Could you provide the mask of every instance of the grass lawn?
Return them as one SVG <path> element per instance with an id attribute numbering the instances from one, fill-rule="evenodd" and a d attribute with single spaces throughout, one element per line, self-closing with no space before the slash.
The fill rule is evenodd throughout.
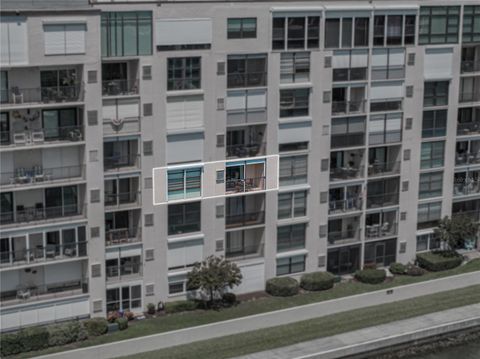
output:
<path id="1" fill-rule="evenodd" d="M 457 290 L 381 305 L 359 309 L 291 324 L 208 340 L 136 355 L 128 358 L 139 359 L 180 359 L 203 358 L 216 359 L 233 357 L 271 349 L 342 333 L 435 312 L 480 302 L 480 285 Z"/>
<path id="2" fill-rule="evenodd" d="M 180 313 L 132 323 L 128 330 L 118 332 L 108 335 L 101 336 L 63 347 L 51 348 L 37 352 L 26 353 L 18 357 L 29 357 L 61 351 L 106 343 L 148 335 L 220 321 L 242 317 L 301 305 L 333 299 L 414 283 L 475 271 L 480 271 L 480 259 L 470 261 L 466 265 L 442 272 L 431 272 L 419 277 L 403 276 L 396 276 L 390 281 L 381 284 L 373 285 L 356 282 L 340 283 L 330 290 L 318 292 L 311 292 L 291 297 L 268 297 L 241 303 L 234 307 L 217 311 L 200 311 Z"/>

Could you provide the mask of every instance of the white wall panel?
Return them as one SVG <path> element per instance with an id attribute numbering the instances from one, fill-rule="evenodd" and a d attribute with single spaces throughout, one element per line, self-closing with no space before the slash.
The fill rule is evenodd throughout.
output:
<path id="1" fill-rule="evenodd" d="M 370 98 L 374 100 L 377 99 L 391 99 L 402 98 L 404 93 L 403 88 L 403 82 L 393 82 L 391 83 L 372 83 L 370 95 Z"/>
<path id="2" fill-rule="evenodd" d="M 437 49 L 426 49 L 424 64 L 424 77 L 427 79 L 447 79 L 452 77 L 453 65 L 453 48 L 439 48 Z"/>
<path id="3" fill-rule="evenodd" d="M 206 44 L 210 44 L 212 41 L 212 19 L 163 19 L 162 20 L 158 20 L 156 25 L 157 45 L 163 46 L 167 45 L 183 45 Z"/>

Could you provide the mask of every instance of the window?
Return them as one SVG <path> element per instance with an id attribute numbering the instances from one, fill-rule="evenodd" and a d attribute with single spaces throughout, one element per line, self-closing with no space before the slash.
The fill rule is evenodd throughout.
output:
<path id="1" fill-rule="evenodd" d="M 389 113 L 391 114 L 373 115 L 370 117 L 369 132 L 369 144 L 379 144 L 392 143 L 401 141 L 402 137 L 402 113 Z"/>
<path id="2" fill-rule="evenodd" d="M 400 181 L 399 177 L 397 178 L 392 178 L 383 180 L 369 181 L 367 185 L 367 208 L 384 207 L 389 206 L 398 205 L 399 201 L 399 193 Z"/>
<path id="3" fill-rule="evenodd" d="M 253 87 L 266 86 L 267 82 L 267 56 L 262 54 L 254 55 L 234 55 L 228 56 L 227 68 L 228 72 L 227 77 L 227 88 L 238 88 Z"/>
<path id="4" fill-rule="evenodd" d="M 308 141 L 302 142 L 304 141 L 300 142 L 282 143 L 279 144 L 279 152 L 288 152 L 301 151 L 308 150 Z"/>
<path id="5" fill-rule="evenodd" d="M 426 44 L 453 43 L 458 42 L 459 22 L 460 6 L 429 6 L 431 7 L 421 6 L 420 11 L 419 38 L 419 44 L 423 45 Z"/>
<path id="6" fill-rule="evenodd" d="M 85 40 L 86 24 L 44 24 L 43 27 L 45 39 L 45 55 L 57 55 L 80 54 L 85 54 Z"/>
<path id="7" fill-rule="evenodd" d="M 43 129 L 45 140 L 73 140 L 76 138 L 71 136 L 71 134 L 81 130 L 77 122 L 77 109 L 73 108 L 69 109 L 42 110 Z"/>
<path id="8" fill-rule="evenodd" d="M 2 16 L 0 24 L 1 41 L 0 46 L 0 64 L 3 66 L 28 64 L 28 44 L 27 25 L 26 18 L 18 15 L 12 16 Z"/>
<path id="9" fill-rule="evenodd" d="M 296 256 L 284 258 L 278 258 L 276 266 L 276 275 L 278 276 L 288 274 L 303 272 L 305 271 L 305 265 L 306 255 L 300 255 Z"/>
<path id="10" fill-rule="evenodd" d="M 201 57 L 185 57 L 183 58 L 168 58 L 168 73 L 167 90 L 171 91 L 174 90 L 182 90 L 201 89 Z"/>
<path id="11" fill-rule="evenodd" d="M 297 224 L 293 225 L 281 226 L 277 228 L 277 251 L 279 252 L 305 248 L 305 242 L 306 224 Z"/>
<path id="12" fill-rule="evenodd" d="M 41 89 L 41 102 L 48 102 L 53 101 L 57 102 L 74 101 L 78 100 L 80 93 L 80 87 L 76 69 L 68 69 L 40 71 Z"/>
<path id="13" fill-rule="evenodd" d="M 437 226 L 439 221 L 441 218 L 441 208 L 442 202 L 433 202 L 435 203 L 420 204 L 418 207 L 418 214 L 417 229 L 422 229 L 429 228 Z"/>
<path id="14" fill-rule="evenodd" d="M 168 278 L 169 295 L 180 294 L 187 292 L 187 280 L 185 275 L 175 275 Z"/>
<path id="15" fill-rule="evenodd" d="M 422 133 L 422 138 L 436 137 L 441 136 L 446 136 L 447 116 L 447 110 L 430 110 L 423 112 Z"/>
<path id="16" fill-rule="evenodd" d="M 354 50 L 339 50 L 335 51 L 332 59 L 333 75 L 333 81 L 335 82 L 358 81 L 367 79 L 368 55 L 368 50 L 352 49 Z"/>
<path id="17" fill-rule="evenodd" d="M 426 107 L 439 106 L 443 106 L 448 105 L 449 81 L 436 81 L 434 82 L 425 82 L 424 89 L 424 102 L 423 106 Z"/>
<path id="18" fill-rule="evenodd" d="M 169 270 L 192 267 L 196 262 L 202 261 L 203 257 L 203 239 L 194 239 L 192 240 L 174 242 L 168 243 L 167 262 L 167 266 Z"/>
<path id="19" fill-rule="evenodd" d="M 227 38 L 230 39 L 255 38 L 256 38 L 257 22 L 257 18 L 228 18 L 227 23 Z"/>
<path id="20" fill-rule="evenodd" d="M 373 264 L 380 267 L 386 267 L 395 261 L 396 257 L 397 245 L 397 239 L 389 239 L 389 240 L 366 243 L 365 245 L 364 264 Z"/>
<path id="21" fill-rule="evenodd" d="M 423 173 L 420 175 L 419 194 L 419 199 L 424 199 L 434 197 L 438 197 L 442 196 L 443 180 L 443 172 L 430 172 L 428 173 Z"/>
<path id="22" fill-rule="evenodd" d="M 280 186 L 286 186 L 291 185 L 302 184 L 307 182 L 308 159 L 308 155 L 297 155 L 299 156 L 280 157 L 280 167 L 279 172 L 280 182 Z"/>
<path id="23" fill-rule="evenodd" d="M 445 141 L 439 141 L 437 142 L 430 142 L 422 143 L 421 148 L 421 169 L 426 169 L 431 168 L 442 167 L 444 164 L 444 149 Z"/>
<path id="24" fill-rule="evenodd" d="M 355 18 L 326 19 L 325 24 L 325 48 L 340 48 L 363 47 L 368 46 L 369 30 L 369 18 L 365 17 L 361 17 Z"/>
<path id="25" fill-rule="evenodd" d="M 480 42 L 480 6 L 464 6 L 463 17 L 463 32 L 462 41 L 463 43 Z"/>
<path id="26" fill-rule="evenodd" d="M 327 271 L 337 275 L 341 275 L 355 272 L 356 270 L 360 268 L 360 246 L 349 246 L 347 247 L 337 248 L 328 250 L 327 263 Z"/>
<path id="27" fill-rule="evenodd" d="M 201 219 L 200 202 L 194 202 L 192 203 L 187 203 L 171 205 L 168 206 L 168 234 L 171 235 L 200 231 L 201 226 L 200 217 Z"/>
<path id="28" fill-rule="evenodd" d="M 287 90 L 280 90 L 280 118 L 292 117 L 307 116 L 309 115 L 309 99 L 310 89 L 289 89 Z"/>
<path id="29" fill-rule="evenodd" d="M 140 254 L 135 256 L 128 256 L 109 259 L 106 260 L 106 275 L 107 279 L 112 278 L 117 279 L 123 276 L 133 275 L 136 274 L 140 274 L 142 270 L 142 260 Z M 115 253 L 121 256 L 121 249 Z"/>
<path id="30" fill-rule="evenodd" d="M 190 168 L 192 169 L 169 170 L 167 175 L 168 189 L 168 200 L 183 199 L 198 197 L 201 195 L 201 184 L 202 168 Z"/>
<path id="31" fill-rule="evenodd" d="M 297 217 L 301 217 L 306 215 L 306 209 L 307 191 L 296 191 L 298 192 L 280 193 L 278 195 L 278 219 L 292 218 Z"/>
<path id="32" fill-rule="evenodd" d="M 141 291 L 141 285 L 136 285 L 132 286 L 125 286 L 118 288 L 107 289 L 106 294 L 106 312 L 117 311 L 125 311 L 133 309 L 142 308 L 141 299 L 142 298 Z"/>
<path id="33" fill-rule="evenodd" d="M 480 101 L 480 76 L 471 76 L 469 77 L 461 77 L 460 82 L 460 91 L 459 102 L 473 102 Z"/>
<path id="34" fill-rule="evenodd" d="M 441 240 L 439 236 L 435 233 L 429 233 L 427 234 L 417 235 L 416 240 L 416 251 L 419 252 L 438 249 L 441 248 Z"/>
<path id="35" fill-rule="evenodd" d="M 405 49 L 399 48 L 384 48 L 380 49 L 373 49 L 372 56 L 372 80 L 404 79 L 405 75 Z"/>
<path id="36" fill-rule="evenodd" d="M 266 122 L 267 118 L 266 119 L 267 90 L 262 88 L 256 89 L 228 91 L 226 100 L 227 120 L 227 124 L 235 125 L 245 123 L 255 123 Z"/>
<path id="37" fill-rule="evenodd" d="M 152 55 L 152 13 L 148 11 L 138 11 L 136 12 L 102 12 L 101 17 L 101 49 L 102 57 L 116 57 L 127 56 Z"/>
<path id="38" fill-rule="evenodd" d="M 374 38 L 373 36 L 374 46 L 397 46 L 414 44 L 415 40 L 415 15 L 375 15 L 374 20 Z"/>
<path id="39" fill-rule="evenodd" d="M 301 17 L 273 17 L 272 42 L 272 47 L 274 50 L 295 49 L 315 49 L 319 48 L 320 16 L 311 16 L 305 17 L 299 16 Z"/>
<path id="40" fill-rule="evenodd" d="M 331 136 L 331 148 L 347 147 L 356 146 L 360 146 L 364 145 L 365 141 L 365 117 L 349 117 L 347 118 L 340 118 L 332 120 Z"/>
<path id="41" fill-rule="evenodd" d="M 281 79 L 281 83 L 293 83 L 306 82 L 309 80 L 310 64 L 310 54 L 307 52 L 290 52 L 286 53 L 282 53 L 281 56 L 280 73 Z"/>

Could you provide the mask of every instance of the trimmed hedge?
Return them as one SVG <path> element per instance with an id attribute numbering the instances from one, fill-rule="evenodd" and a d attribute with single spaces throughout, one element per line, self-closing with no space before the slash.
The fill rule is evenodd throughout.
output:
<path id="1" fill-rule="evenodd" d="M 235 294 L 230 292 L 226 292 L 228 293 L 224 293 L 222 297 L 223 302 L 228 305 L 232 305 L 236 304 L 237 300 L 237 298 Z"/>
<path id="2" fill-rule="evenodd" d="M 49 343 L 49 333 L 45 327 L 34 327 L 25 329 L 13 334 L 5 334 L 1 336 L 0 341 L 1 352 L 2 356 L 14 355 L 19 353 L 40 350 L 48 347 Z"/>
<path id="3" fill-rule="evenodd" d="M 123 317 L 121 318 L 116 319 L 116 323 L 118 324 L 118 329 L 120 330 L 124 330 L 128 328 L 128 319 Z"/>
<path id="4" fill-rule="evenodd" d="M 392 274 L 403 275 L 401 274 L 406 274 L 407 270 L 407 266 L 404 265 L 404 264 L 396 262 L 395 262 L 391 264 L 390 265 L 389 269 Z"/>
<path id="5" fill-rule="evenodd" d="M 378 284 L 383 283 L 386 277 L 386 273 L 385 270 L 381 269 L 364 269 L 362 270 L 358 270 L 355 274 L 355 278 L 359 281 L 363 283 L 372 284 Z"/>
<path id="6" fill-rule="evenodd" d="M 72 322 L 48 326 L 47 328 L 49 335 L 48 346 L 59 346 L 87 339 L 88 334 L 85 328 L 82 323 L 76 321 Z"/>
<path id="7" fill-rule="evenodd" d="M 406 274 L 410 276 L 422 276 L 425 272 L 425 270 L 419 267 L 412 265 L 408 267 L 407 270 Z"/>
<path id="8" fill-rule="evenodd" d="M 107 333 L 108 329 L 108 322 L 106 319 L 102 318 L 94 318 L 84 321 L 84 325 L 87 331 L 89 337 L 93 337 L 102 335 Z"/>
<path id="9" fill-rule="evenodd" d="M 298 281 L 293 278 L 289 277 L 278 277 L 267 280 L 266 285 L 266 292 L 273 296 L 279 296 L 283 297 L 296 295 L 299 291 L 299 285 Z"/>
<path id="10" fill-rule="evenodd" d="M 198 303 L 194 301 L 190 300 L 185 300 L 187 301 L 177 301 L 169 302 L 165 303 L 165 312 L 170 314 L 173 313 L 188 311 L 196 310 L 198 307 Z"/>
<path id="11" fill-rule="evenodd" d="M 432 272 L 441 271 L 452 269 L 459 266 L 463 261 L 463 257 L 457 253 L 453 254 L 449 251 L 447 252 L 439 251 L 437 252 L 431 252 L 421 253 L 417 254 L 417 261 L 419 266 L 429 271 L 434 271 Z"/>
<path id="12" fill-rule="evenodd" d="M 309 273 L 302 275 L 300 282 L 300 287 L 306 290 L 311 291 L 319 291 L 328 289 L 333 288 L 335 279 L 334 275 L 328 272 L 315 272 L 313 273 Z"/>

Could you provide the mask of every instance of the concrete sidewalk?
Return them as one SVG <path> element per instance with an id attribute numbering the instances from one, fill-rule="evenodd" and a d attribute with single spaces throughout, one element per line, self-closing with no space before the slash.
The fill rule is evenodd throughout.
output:
<path id="1" fill-rule="evenodd" d="M 194 342 L 276 326 L 302 321 L 355 309 L 383 304 L 446 291 L 458 289 L 480 284 L 480 271 L 459 275 L 387 289 L 315 303 L 219 322 L 136 338 L 89 347 L 38 357 L 59 359 L 113 358 L 141 353 Z"/>
<path id="2" fill-rule="evenodd" d="M 340 358 L 350 355 L 369 352 L 378 349 L 410 342 L 416 340 L 467 328 L 480 327 L 480 303 L 452 309 L 385 324 L 380 326 L 370 327 L 329 337 L 317 339 L 271 350 L 256 353 L 236 358 L 237 359 L 328 359 Z"/>

